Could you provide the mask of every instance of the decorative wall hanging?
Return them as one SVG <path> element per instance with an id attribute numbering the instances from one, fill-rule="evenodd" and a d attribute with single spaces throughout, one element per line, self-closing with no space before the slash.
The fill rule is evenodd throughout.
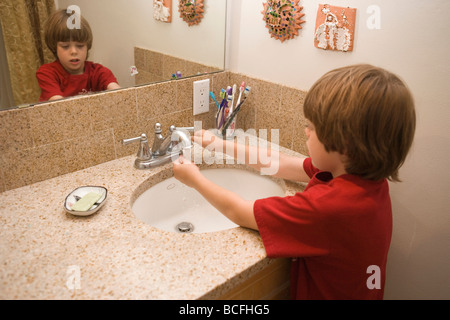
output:
<path id="1" fill-rule="evenodd" d="M 315 47 L 327 50 L 335 50 L 347 52 L 353 50 L 353 44 L 356 12 L 356 8 L 348 8 L 320 4 L 317 14 L 315 33 Z"/>
<path id="2" fill-rule="evenodd" d="M 203 0 L 180 0 L 179 4 L 179 8 L 180 16 L 184 21 L 188 23 L 189 26 L 195 25 L 200 23 L 203 17 L 203 11 L 204 13 L 203 6 L 204 8 Z"/>
<path id="3" fill-rule="evenodd" d="M 298 29 L 302 29 L 301 24 L 306 22 L 300 19 L 304 16 L 304 13 L 299 12 L 304 8 L 298 5 L 299 0 L 269 0 L 265 3 L 263 3 L 264 9 L 262 12 L 264 20 L 271 36 L 281 41 L 282 42 L 286 40 L 291 39 L 298 35 Z"/>
<path id="4" fill-rule="evenodd" d="M 153 11 L 154 9 L 153 15 L 154 19 L 160 21 L 170 23 L 172 18 L 172 0 L 153 0 Z"/>

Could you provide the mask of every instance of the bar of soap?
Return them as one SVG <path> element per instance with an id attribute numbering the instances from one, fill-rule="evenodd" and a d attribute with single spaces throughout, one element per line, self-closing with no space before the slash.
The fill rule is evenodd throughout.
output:
<path id="1" fill-rule="evenodd" d="M 74 211 L 79 211 L 84 212 L 89 210 L 102 196 L 103 195 L 93 192 L 91 192 L 85 195 L 73 205 L 71 209 Z"/>

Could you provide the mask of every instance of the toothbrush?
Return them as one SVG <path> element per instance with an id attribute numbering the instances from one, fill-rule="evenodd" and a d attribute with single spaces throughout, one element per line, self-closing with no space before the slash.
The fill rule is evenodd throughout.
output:
<path id="1" fill-rule="evenodd" d="M 247 86 L 244 91 L 245 96 L 244 99 L 247 97 L 251 90 L 251 87 L 249 86 Z"/>
<path id="2" fill-rule="evenodd" d="M 239 88 L 240 93 L 237 101 L 236 106 L 238 106 L 241 100 L 242 94 L 244 92 L 245 88 L 245 83 L 244 80 L 241 84 L 240 89 Z"/>
<path id="3" fill-rule="evenodd" d="M 230 115 L 225 123 L 222 127 L 222 135 L 226 135 L 226 131 L 228 128 L 232 123 L 235 117 L 239 111 L 242 105 L 245 101 L 245 99 L 243 99 Z"/>
<path id="4" fill-rule="evenodd" d="M 225 99 L 226 92 L 225 89 L 222 88 L 220 94 L 219 94 L 222 99 Z"/>
<path id="5" fill-rule="evenodd" d="M 232 108 L 232 104 L 231 105 L 231 106 L 230 108 L 230 103 L 233 103 L 232 102 L 233 98 L 232 92 L 231 90 L 233 89 L 230 89 L 231 94 L 228 94 L 227 99 L 227 103 L 225 111 L 225 116 L 227 117 L 230 112 Z"/>
<path id="6" fill-rule="evenodd" d="M 227 105 L 227 101 L 224 99 L 223 99 L 220 105 L 220 107 L 216 115 L 216 126 L 219 131 L 223 125 L 225 115 L 224 112 Z"/>
<path id="7" fill-rule="evenodd" d="M 237 88 L 236 84 L 233 85 L 233 89 L 232 93 L 233 93 L 231 101 L 230 113 L 232 112 L 234 107 L 234 103 L 235 97 L 237 93 Z"/>
<path id="8" fill-rule="evenodd" d="M 233 120 L 239 111 L 242 105 L 245 101 L 249 94 L 251 90 L 251 86 L 247 86 L 244 91 L 244 97 L 242 100 L 238 105 L 235 110 L 231 113 L 225 124 L 224 123 L 222 131 L 222 135 L 226 135 L 226 131 L 231 124 L 232 124 Z"/>
<path id="9" fill-rule="evenodd" d="M 219 104 L 216 99 L 214 94 L 211 90 L 210 95 L 211 97 L 215 103 L 218 109 L 220 108 Z"/>
<path id="10" fill-rule="evenodd" d="M 233 93 L 232 88 L 231 86 L 228 86 L 226 91 L 227 95 L 226 97 L 227 103 L 227 108 L 226 110 L 227 112 L 230 106 L 229 103 L 231 101 Z"/>
<path id="11" fill-rule="evenodd" d="M 233 93 L 232 88 L 231 86 L 228 86 L 226 90 L 227 98 L 227 100 L 230 95 L 231 97 Z"/>

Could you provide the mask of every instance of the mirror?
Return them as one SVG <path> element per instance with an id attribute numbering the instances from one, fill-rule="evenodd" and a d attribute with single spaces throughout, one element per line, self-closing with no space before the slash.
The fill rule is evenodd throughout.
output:
<path id="1" fill-rule="evenodd" d="M 203 1 L 204 5 L 204 13 L 201 22 L 197 25 L 189 26 L 180 16 L 178 8 L 179 0 L 172 0 L 172 18 L 170 23 L 155 20 L 153 16 L 153 0 L 120 0 L 116 1 L 102 0 L 54 0 L 56 9 L 64 9 L 72 5 L 79 6 L 81 15 L 90 23 L 94 38 L 92 48 L 89 52 L 88 60 L 102 64 L 113 72 L 122 88 L 169 80 L 174 77 L 185 77 L 224 70 L 225 58 L 226 0 Z M 8 85 L 10 96 L 14 86 L 9 80 L 9 74 L 15 70 L 4 73 L 7 64 L 5 48 L 2 37 L 0 37 L 0 65 L 2 69 L 0 76 L 3 84 L 1 89 L 2 103 L 0 110 L 10 109 L 19 106 L 35 105 L 38 101 L 39 96 L 33 101 L 13 102 L 7 105 L 3 102 L 8 96 Z M 137 67 L 138 74 L 133 74 L 132 69 L 133 65 Z M 3 31 L 11 27 L 2 22 Z M 37 66 L 32 68 L 34 79 Z M 35 2 L 53 2 L 53 0 L 43 0 Z M 15 5 L 24 1 L 11 1 Z M 26 38 L 33 39 L 31 35 L 27 35 Z"/>

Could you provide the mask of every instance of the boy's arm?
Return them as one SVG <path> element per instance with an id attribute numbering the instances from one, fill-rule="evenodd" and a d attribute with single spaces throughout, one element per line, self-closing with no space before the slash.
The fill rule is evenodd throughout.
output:
<path id="1" fill-rule="evenodd" d="M 120 89 L 121 88 L 119 84 L 115 82 L 112 82 L 108 84 L 107 89 L 108 90 Z"/>
<path id="2" fill-rule="evenodd" d="M 173 169 L 175 178 L 187 185 L 197 190 L 207 201 L 228 218 L 235 223 L 241 226 L 256 230 L 258 229 L 253 212 L 253 207 L 254 201 L 248 201 L 243 199 L 235 193 L 219 186 L 204 177 L 197 166 L 184 158 L 181 157 L 173 163 Z"/>
<path id="3" fill-rule="evenodd" d="M 61 99 L 65 98 L 63 96 L 59 95 L 55 95 L 51 97 L 47 100 L 52 101 Z"/>
<path id="4" fill-rule="evenodd" d="M 36 77 L 39 85 L 41 89 L 41 94 L 40 101 L 51 101 L 58 100 L 64 98 L 63 94 L 61 90 L 60 85 L 56 78 L 54 74 L 49 71 L 44 71 L 47 69 L 40 67 L 36 73 Z"/>
<path id="5" fill-rule="evenodd" d="M 259 171 L 266 168 L 277 168 L 276 173 L 271 175 L 276 177 L 295 181 L 308 182 L 310 179 L 303 168 L 303 164 L 304 158 L 291 156 L 279 152 L 275 150 L 268 149 L 236 143 L 232 140 L 223 140 L 208 131 L 202 130 L 195 133 L 193 140 L 209 150 L 218 150 L 225 153 L 235 158 L 239 155 L 245 154 L 245 163 Z M 271 160 L 267 163 L 263 163 L 261 160 L 261 156 L 262 156 Z M 251 162 L 250 159 L 256 159 L 256 161 Z"/>

